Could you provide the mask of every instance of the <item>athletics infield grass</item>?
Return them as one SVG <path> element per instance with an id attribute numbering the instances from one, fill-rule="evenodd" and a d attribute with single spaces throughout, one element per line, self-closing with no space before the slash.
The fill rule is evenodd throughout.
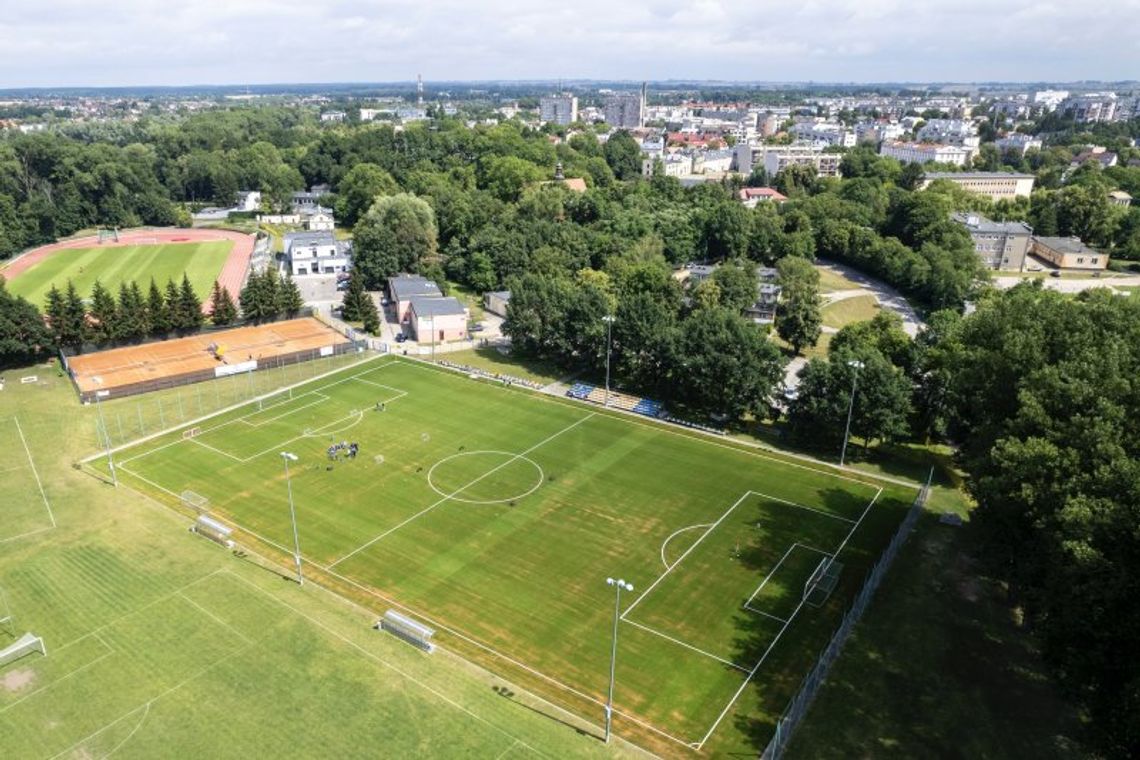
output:
<path id="1" fill-rule="evenodd" d="M 207 298 L 230 253 L 233 243 L 229 240 L 212 242 L 121 245 L 60 250 L 13 278 L 7 287 L 13 294 L 22 296 L 41 307 L 52 284 L 64 291 L 69 278 L 83 298 L 89 297 L 96 278 L 115 295 L 121 282 L 135 281 L 145 293 L 152 277 L 162 288 L 169 279 L 179 283 L 185 271 L 200 300 Z"/>
<path id="2" fill-rule="evenodd" d="M 311 576 L 380 612 L 395 606 L 436 628 L 439 644 L 509 677 L 578 714 L 599 722 L 606 689 L 614 597 L 605 577 L 622 577 L 636 588 L 621 599 L 614 725 L 621 735 L 667 754 L 753 752 L 765 744 L 773 725 L 914 497 L 914 490 L 575 404 L 474 380 L 415 361 L 379 358 L 117 453 L 121 481 L 176 507 L 186 489 L 209 498 L 211 514 L 237 527 L 239 540 L 285 558 L 292 544 L 282 450 L 300 457 L 291 470 L 302 556 Z M 830 556 L 843 568 L 834 593 L 803 595 L 812 573 Z M 343 441 L 360 444 L 357 458 L 330 460 L 329 447 Z"/>

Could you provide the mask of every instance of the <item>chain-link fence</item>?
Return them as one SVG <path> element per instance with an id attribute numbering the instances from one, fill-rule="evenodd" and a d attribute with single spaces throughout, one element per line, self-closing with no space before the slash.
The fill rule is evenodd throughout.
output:
<path id="1" fill-rule="evenodd" d="M 93 444 L 95 448 L 115 447 L 214 413 L 284 387 L 300 383 L 360 361 L 364 356 L 357 351 L 321 356 L 320 349 L 314 349 L 305 357 L 288 356 L 260 360 L 257 370 L 151 392 L 145 395 L 106 401 L 94 401 L 99 407 L 95 419 Z"/>
<path id="2" fill-rule="evenodd" d="M 874 594 L 915 525 L 923 509 L 931 488 L 933 473 L 932 469 L 927 483 L 923 486 L 892 539 L 867 577 L 862 588 L 827 646 L 820 655 L 816 663 L 801 683 L 800 687 L 776 725 L 775 733 L 761 756 L 762 760 L 779 760 L 783 755 L 796 728 L 806 715 L 811 704 L 855 626 L 868 607 Z"/>

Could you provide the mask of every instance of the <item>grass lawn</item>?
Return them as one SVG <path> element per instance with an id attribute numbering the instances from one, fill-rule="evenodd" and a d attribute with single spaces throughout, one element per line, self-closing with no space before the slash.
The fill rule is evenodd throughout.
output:
<path id="1" fill-rule="evenodd" d="M 506 374 L 544 384 L 548 384 L 559 379 L 566 372 L 542 360 L 520 357 L 510 353 L 503 354 L 494 345 L 448 353 L 440 357 L 450 361 L 475 367 L 494 373 Z"/>
<path id="2" fill-rule="evenodd" d="M 220 273 L 233 245 L 232 241 L 181 243 L 65 249 L 58 251 L 15 278 L 8 285 L 10 291 L 42 306 L 52 283 L 63 291 L 69 278 L 83 298 L 89 297 L 96 278 L 115 295 L 121 282 L 135 280 L 145 293 L 152 277 L 162 288 L 168 280 L 180 281 L 184 272 L 188 275 L 193 286 L 200 299 L 208 297 L 215 280 Z"/>
<path id="3" fill-rule="evenodd" d="M 858 289 L 864 286 L 847 278 L 838 272 L 816 266 L 816 270 L 820 275 L 820 292 L 824 294 L 844 290 Z"/>
<path id="4" fill-rule="evenodd" d="M 209 497 L 212 512 L 237 527 L 241 538 L 274 553 L 292 544 L 279 450 L 299 455 L 291 475 L 302 547 L 309 573 L 381 611 L 397 605 L 436 628 L 439 642 L 514 678 L 583 716 L 595 717 L 606 688 L 613 595 L 604 577 L 621 575 L 636 588 L 622 599 L 615 726 L 622 735 L 672 755 L 697 742 L 712 753 L 755 752 L 766 743 L 775 719 L 914 496 L 914 490 L 742 448 L 574 404 L 481 382 L 419 362 L 381 358 L 203 423 L 196 436 L 166 435 L 118 454 L 120 478 L 173 507 L 185 488 Z M 827 556 L 836 556 L 843 567 L 835 593 L 805 603 L 805 584 Z M 343 439 L 361 444 L 357 459 L 329 461 L 328 446 Z"/>
<path id="5" fill-rule="evenodd" d="M 871 320 L 881 310 L 874 295 L 862 295 L 843 299 L 827 305 L 822 310 L 823 325 L 838 329 L 852 323 Z"/>
<path id="6" fill-rule="evenodd" d="M 48 655 L 33 654 L 0 667 L 0 758 L 88 757 L 362 757 L 369 756 L 414 757 L 633 756 L 621 743 L 609 747 L 565 725 L 573 720 L 504 681 L 478 671 L 445 650 L 429 656 L 371 628 L 376 614 L 358 609 L 311 583 L 299 588 L 252 555 L 240 557 L 188 532 L 190 521 L 125 487 L 113 488 L 70 466 L 90 445 L 75 429 L 92 424 L 95 409 L 78 405 L 68 381 L 44 366 L 19 371 L 41 377 L 37 384 L 9 383 L 0 395 L 0 438 L 5 489 L 0 489 L 0 586 L 15 623 L 0 627 L 0 649 L 28 630 L 44 638 Z"/>

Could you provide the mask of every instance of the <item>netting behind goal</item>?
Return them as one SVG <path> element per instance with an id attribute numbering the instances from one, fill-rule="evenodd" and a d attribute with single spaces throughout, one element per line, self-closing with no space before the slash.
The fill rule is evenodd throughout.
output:
<path id="1" fill-rule="evenodd" d="M 209 510 L 209 502 L 208 498 L 195 492 L 188 490 L 184 490 L 180 496 L 183 506 L 194 511 L 198 514 L 203 514 Z"/>
<path id="2" fill-rule="evenodd" d="M 259 411 L 286 403 L 293 399 L 293 388 L 288 388 L 281 391 L 264 396 L 258 400 L 258 409 Z"/>

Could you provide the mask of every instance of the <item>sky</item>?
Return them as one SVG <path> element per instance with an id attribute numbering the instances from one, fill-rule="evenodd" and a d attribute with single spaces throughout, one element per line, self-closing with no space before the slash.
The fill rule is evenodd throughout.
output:
<path id="1" fill-rule="evenodd" d="M 420 72 L 426 80 L 559 79 L 875 82 L 1058 81 L 1140 79 L 1140 0 L 952 0 L 391 0 L 6 0 L 0 23 L 0 87 L 169 85 L 411 81 Z"/>

